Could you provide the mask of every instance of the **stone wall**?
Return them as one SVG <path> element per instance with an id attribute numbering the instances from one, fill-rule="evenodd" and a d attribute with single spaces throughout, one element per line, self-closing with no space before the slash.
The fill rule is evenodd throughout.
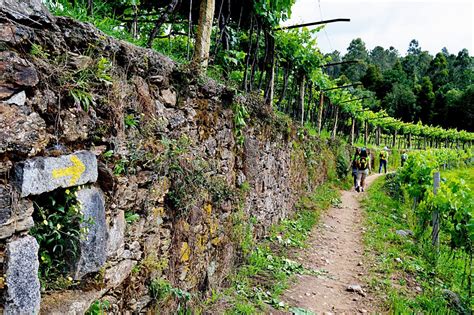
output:
<path id="1" fill-rule="evenodd" d="M 37 0 L 21 1 L 0 0 L 0 145 L 0 245 L 4 274 L 0 279 L 1 295 L 5 313 L 38 313 L 40 306 L 43 313 L 83 313 L 97 299 L 109 300 L 113 312 L 146 310 L 156 305 L 149 289 L 152 280 L 165 279 L 173 286 L 192 293 L 205 293 L 222 285 L 225 278 L 241 258 L 240 244 L 242 229 L 253 218 L 253 238 L 262 238 L 272 224 L 291 215 L 300 196 L 326 180 L 329 170 L 334 168 L 334 156 L 328 144 L 300 133 L 292 123 L 263 106 L 258 96 L 239 97 L 235 91 L 197 76 L 158 53 L 110 38 L 91 26 L 67 18 L 50 16 Z M 38 242 L 31 236 L 33 227 L 49 222 L 40 218 L 38 204 L 58 194 L 69 194 L 72 187 L 76 190 L 78 206 L 85 219 L 79 226 L 83 233 L 78 245 L 77 256 L 63 258 L 69 262 L 69 282 L 59 289 L 40 292 L 38 273 Z M 250 113 L 242 144 L 235 135 L 234 112 L 244 105 Z M 162 308 L 172 309 L 177 306 L 169 301 Z M 58 226 L 65 233 L 72 227 Z"/>

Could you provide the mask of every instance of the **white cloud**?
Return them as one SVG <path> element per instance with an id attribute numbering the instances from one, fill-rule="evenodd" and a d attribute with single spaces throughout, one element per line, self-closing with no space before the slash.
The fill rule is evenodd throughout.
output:
<path id="1" fill-rule="evenodd" d="M 342 17 L 352 19 L 349 23 L 342 22 L 327 25 L 325 31 L 320 32 L 318 40 L 322 52 L 328 52 L 334 49 L 344 52 L 353 38 L 361 37 L 369 50 L 378 45 L 387 48 L 393 45 L 402 55 L 406 52 L 409 42 L 413 39 L 417 39 L 423 49 L 428 50 L 431 54 L 435 54 L 445 47 L 452 53 L 456 53 L 463 48 L 468 48 L 472 56 L 474 52 L 474 6 L 472 1 L 466 0 L 423 0 L 419 1 L 405 0 L 365 0 L 361 1 L 332 0 L 298 0 L 293 8 L 292 18 L 285 25 L 295 24 Z"/>

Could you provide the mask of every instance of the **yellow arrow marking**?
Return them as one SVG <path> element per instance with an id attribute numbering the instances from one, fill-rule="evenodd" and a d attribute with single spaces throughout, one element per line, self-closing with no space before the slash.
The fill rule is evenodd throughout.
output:
<path id="1" fill-rule="evenodd" d="M 73 164 L 72 166 L 60 169 L 54 170 L 52 171 L 52 175 L 54 179 L 61 178 L 59 177 L 71 176 L 70 179 L 69 185 L 74 185 L 79 179 L 86 169 L 85 165 L 83 163 L 77 156 L 74 155 L 70 157 L 70 159 Z"/>

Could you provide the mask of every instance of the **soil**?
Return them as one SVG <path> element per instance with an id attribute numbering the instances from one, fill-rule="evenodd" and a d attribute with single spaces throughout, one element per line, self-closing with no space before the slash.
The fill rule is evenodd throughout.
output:
<path id="1" fill-rule="evenodd" d="M 351 189 L 351 191 L 341 191 L 341 204 L 337 207 L 332 207 L 323 215 L 317 228 L 314 229 L 308 241 L 308 245 L 296 258 L 305 268 L 315 271 L 316 275 L 299 275 L 295 284 L 284 293 L 281 298 L 284 302 L 294 307 L 302 308 L 317 314 L 343 314 L 372 313 L 376 312 L 375 299 L 367 290 L 363 280 L 366 275 L 366 266 L 364 266 L 363 225 L 363 213 L 360 206 L 360 200 L 365 193 L 358 193 Z M 367 187 L 380 175 L 376 174 L 368 177 L 366 182 Z M 357 285 L 362 289 L 358 292 L 349 292 L 347 287 Z"/>

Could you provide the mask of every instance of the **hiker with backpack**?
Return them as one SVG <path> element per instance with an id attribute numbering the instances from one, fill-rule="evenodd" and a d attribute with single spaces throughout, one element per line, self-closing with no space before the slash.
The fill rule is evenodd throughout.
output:
<path id="1" fill-rule="evenodd" d="M 365 180 L 371 170 L 370 162 L 370 158 L 367 152 L 366 148 L 362 148 L 361 151 L 360 155 L 357 161 L 358 174 L 357 177 L 356 186 L 355 190 L 358 192 L 362 191 L 362 193 L 365 189 Z"/>
<path id="2" fill-rule="evenodd" d="M 349 166 L 347 170 L 352 169 L 352 171 L 351 173 L 353 177 L 354 187 L 356 187 L 358 170 L 357 163 L 357 161 L 360 155 L 361 150 L 360 148 L 356 148 L 356 150 Z"/>
<path id="3" fill-rule="evenodd" d="M 404 150 L 401 156 L 401 166 L 402 168 L 407 160 L 408 156 L 405 150 Z"/>
<path id="4" fill-rule="evenodd" d="M 380 158 L 379 173 L 381 173 L 382 169 L 382 165 L 384 168 L 384 172 L 387 173 L 387 167 L 388 153 L 388 149 L 387 147 L 383 147 L 385 148 L 381 151 L 379 156 Z"/>

